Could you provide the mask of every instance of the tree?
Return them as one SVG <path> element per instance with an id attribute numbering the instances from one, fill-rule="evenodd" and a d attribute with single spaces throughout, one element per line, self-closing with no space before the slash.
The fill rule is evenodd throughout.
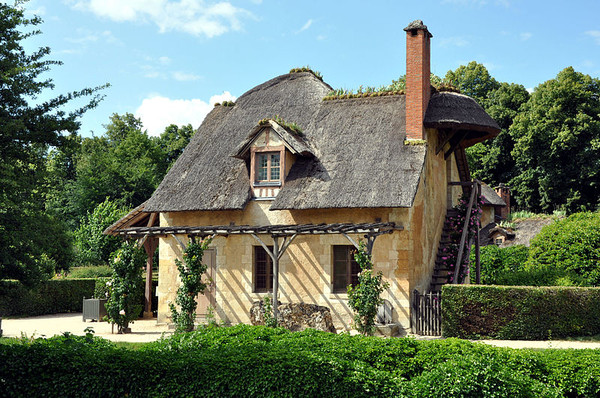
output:
<path id="1" fill-rule="evenodd" d="M 169 168 L 171 167 L 189 143 L 195 132 L 190 124 L 180 127 L 174 124 L 172 124 L 167 127 L 158 139 L 158 144 L 162 150 Z"/>
<path id="2" fill-rule="evenodd" d="M 120 246 L 122 241 L 120 237 L 104 235 L 103 232 L 106 228 L 118 220 L 127 213 L 127 210 L 118 206 L 117 203 L 111 201 L 107 198 L 104 202 L 100 203 L 92 212 L 88 212 L 87 216 L 83 219 L 79 227 L 74 234 L 76 263 L 79 265 L 95 265 L 108 264 L 111 256 Z"/>
<path id="3" fill-rule="evenodd" d="M 105 126 L 106 134 L 100 137 L 84 138 L 79 153 L 76 158 L 76 177 L 66 189 L 64 193 L 69 195 L 66 206 L 74 209 L 74 215 L 79 220 L 101 203 L 107 198 L 124 207 L 135 207 L 142 203 L 149 198 L 164 176 L 168 166 L 165 156 L 155 139 L 151 139 L 142 128 L 142 122 L 131 114 L 127 113 L 123 115 L 113 114 L 110 118 L 110 123 Z"/>
<path id="4" fill-rule="evenodd" d="M 444 80 L 460 90 L 462 94 L 468 95 L 473 98 L 485 109 L 488 105 L 489 95 L 500 87 L 500 83 L 490 76 L 489 72 L 485 66 L 472 60 L 468 65 L 462 65 L 454 71 L 448 71 L 445 76 Z"/>
<path id="5" fill-rule="evenodd" d="M 498 88 L 489 92 L 485 101 L 486 106 L 485 110 L 499 125 L 502 130 L 496 138 L 475 145 L 467 149 L 467 156 L 473 177 L 494 185 L 511 181 L 517 174 L 515 162 L 511 153 L 514 147 L 514 140 L 509 131 L 514 119 L 522 107 L 529 99 L 529 94 L 524 86 L 516 84 L 501 83 Z"/>
<path id="6" fill-rule="evenodd" d="M 571 66 L 558 73 L 556 78 L 540 84 L 515 119 L 509 131 L 516 141 L 512 154 L 518 168 L 518 173 L 511 183 L 515 192 L 514 196 L 519 206 L 537 212 L 550 212 L 563 206 L 569 213 L 596 209 L 600 204 L 600 80 L 575 71 Z"/>
<path id="7" fill-rule="evenodd" d="M 19 1 L 13 6 L 0 2 L 0 160 L 0 182 L 2 189 L 0 196 L 0 279 L 11 278 L 30 284 L 51 275 L 54 266 L 64 260 L 66 253 L 57 250 L 53 233 L 60 242 L 66 233 L 61 228 L 60 222 L 45 213 L 45 156 L 49 147 L 61 147 L 66 139 L 62 132 L 75 132 L 79 127 L 78 118 L 86 111 L 96 106 L 101 99 L 97 92 L 103 87 L 89 88 L 59 96 L 46 101 L 34 102 L 40 94 L 55 87 L 50 79 L 40 79 L 40 74 L 62 63 L 45 59 L 50 53 L 49 47 L 43 47 L 32 53 L 25 52 L 22 42 L 41 32 L 34 28 L 42 22 L 40 18 L 24 18 L 23 2 Z M 91 95 L 91 100 L 81 108 L 68 112 L 64 108 L 71 100 Z"/>

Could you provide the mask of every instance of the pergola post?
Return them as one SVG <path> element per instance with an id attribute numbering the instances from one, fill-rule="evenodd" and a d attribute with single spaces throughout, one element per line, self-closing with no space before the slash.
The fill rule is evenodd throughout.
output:
<path id="1" fill-rule="evenodd" d="M 153 261 L 154 253 L 158 245 L 158 239 L 150 237 L 147 239 L 145 239 L 143 246 L 147 254 L 146 271 L 145 293 L 144 314 L 143 313 L 144 318 L 153 318 L 152 305 L 152 275 Z"/>
<path id="2" fill-rule="evenodd" d="M 273 313 L 274 319 L 277 320 L 278 314 L 278 301 L 279 279 L 279 240 L 277 236 L 273 236 L 273 251 L 272 255 L 273 269 L 273 297 L 272 301 Z"/>

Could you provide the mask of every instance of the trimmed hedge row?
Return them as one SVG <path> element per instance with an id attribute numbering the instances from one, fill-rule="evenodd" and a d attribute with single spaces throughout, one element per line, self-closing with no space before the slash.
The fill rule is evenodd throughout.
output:
<path id="1" fill-rule="evenodd" d="M 28 289 L 20 283 L 16 281 L 0 281 L 0 316 L 32 316 L 57 313 L 70 312 L 82 312 L 82 300 L 84 297 L 89 298 L 93 296 L 96 282 L 96 279 L 61 279 L 59 280 L 51 280 L 43 282 L 33 289 Z"/>
<path id="2" fill-rule="evenodd" d="M 474 338 L 519 339 L 532 340 L 595 335 L 600 334 L 600 288 L 556 287 L 521 287 L 466 285 L 447 285 L 443 287 L 442 328 L 444 337 Z"/>
<path id="3" fill-rule="evenodd" d="M 117 396 L 288 397 L 306 396 L 357 397 L 466 397 L 580 397 L 597 396 L 600 392 L 600 350 L 550 350 L 536 351 L 499 348 L 453 339 L 434 341 L 417 341 L 413 339 L 385 339 L 307 331 L 297 333 L 257 326 L 238 326 L 230 328 L 211 327 L 144 346 L 138 350 L 119 348 L 105 340 L 91 337 L 65 336 L 29 341 L 12 340 L 10 344 L 0 344 L 0 391 L 7 396 L 36 396 L 59 397 Z"/>

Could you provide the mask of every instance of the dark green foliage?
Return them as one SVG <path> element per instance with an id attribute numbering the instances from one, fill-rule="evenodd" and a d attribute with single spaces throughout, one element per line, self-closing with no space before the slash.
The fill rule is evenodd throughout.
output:
<path id="1" fill-rule="evenodd" d="M 119 397 L 123 396 L 282 397 L 392 397 L 594 397 L 600 392 L 600 350 L 550 350 L 536 351 L 499 348 L 453 339 L 433 341 L 418 341 L 410 338 L 388 339 L 333 334 L 311 330 L 295 333 L 282 329 L 239 325 L 231 328 L 207 327 L 195 332 L 181 334 L 131 350 L 116 347 L 113 343 L 89 335 L 82 337 L 67 335 L 47 339 L 19 340 L 0 345 L 0 381 L 3 393 L 8 396 L 86 397 L 91 396 Z"/>
<path id="2" fill-rule="evenodd" d="M 600 318 L 589 314 L 600 314 L 600 288 L 546 287 L 511 287 L 489 286 L 447 285 L 443 289 L 442 328 L 444 336 L 449 337 L 471 338 L 486 337 L 504 339 L 516 339 L 537 340 L 541 339 L 595 335 L 600 334 Z"/>
<path id="3" fill-rule="evenodd" d="M 112 274 L 112 270 L 110 266 L 107 265 L 103 266 L 91 266 L 79 267 L 71 268 L 69 272 L 64 278 L 72 278 L 76 279 L 85 278 L 97 278 L 110 277 Z"/>
<path id="4" fill-rule="evenodd" d="M 523 245 L 517 245 L 501 248 L 495 245 L 489 245 L 480 248 L 481 276 L 481 283 L 488 285 L 517 285 L 540 286 L 545 284 L 535 283 L 531 283 L 533 278 L 525 276 L 525 264 L 528 258 L 529 248 Z M 471 264 L 475 265 L 475 251 L 471 250 Z M 519 277 L 524 277 L 527 279 L 520 282 Z M 548 280 L 545 277 L 544 282 Z"/>
<path id="5" fill-rule="evenodd" d="M 557 208 L 564 206 L 568 213 L 595 210 L 600 203 L 600 103 L 600 80 L 575 71 L 571 66 L 558 73 L 556 78 L 540 84 L 516 117 L 510 131 L 515 143 L 512 153 L 520 173 L 511 182 L 515 197 L 520 207 L 539 213 L 550 213 Z"/>
<path id="6" fill-rule="evenodd" d="M 383 304 L 383 300 L 380 296 L 390 285 L 386 282 L 382 282 L 383 276 L 381 271 L 376 274 L 373 271 L 373 265 L 371 257 L 367 252 L 364 242 L 360 242 L 359 248 L 353 256 L 361 269 L 358 278 L 358 284 L 353 286 L 349 285 L 347 289 L 348 295 L 348 304 L 354 313 L 353 319 L 355 328 L 364 335 L 373 335 L 375 328 L 375 321 L 378 307 Z"/>
<path id="7" fill-rule="evenodd" d="M 528 270 L 539 272 L 547 272 L 553 274 L 562 274 L 570 276 L 570 280 L 581 285 L 594 286 L 600 286 L 600 212 L 593 213 L 580 213 L 574 214 L 565 219 L 560 219 L 549 225 L 545 226 L 531 242 L 529 257 L 526 265 Z"/>
<path id="8" fill-rule="evenodd" d="M 117 324 L 119 333 L 123 333 L 128 327 L 129 322 L 137 319 L 142 309 L 142 306 L 139 298 L 142 293 L 143 287 L 142 271 L 146 260 L 146 252 L 141 248 L 137 247 L 135 243 L 131 242 L 123 242 L 121 248 L 115 252 L 111 262 L 113 273 L 110 289 L 110 296 L 106 305 L 108 316 L 111 322 Z"/>
<path id="9" fill-rule="evenodd" d="M 68 237 L 63 222 L 52 214 L 45 213 L 47 190 L 45 160 L 49 147 L 62 147 L 67 139 L 63 134 L 74 133 L 79 127 L 78 119 L 86 111 L 96 106 L 101 97 L 96 94 L 100 88 L 82 90 L 52 97 L 47 96 L 54 87 L 53 81 L 42 74 L 61 62 L 46 59 L 51 49 L 43 47 L 31 52 L 26 50 L 28 39 L 41 33 L 36 27 L 43 22 L 37 16 L 27 20 L 22 2 L 0 2 L 0 184 L 2 188 L 0 196 L 0 279 L 17 279 L 27 284 L 32 285 L 51 276 L 55 268 L 69 260 Z M 87 96 L 92 96 L 91 100 L 81 108 L 68 111 L 68 107 L 72 100 L 83 99 Z"/>
<path id="10" fill-rule="evenodd" d="M 104 136 L 83 139 L 76 161 L 76 176 L 65 189 L 67 206 L 74 208 L 73 214 L 79 219 L 107 199 L 124 207 L 135 207 L 149 198 L 164 176 L 169 165 L 166 160 L 166 155 L 160 145 L 165 145 L 165 150 L 173 156 L 180 152 L 178 148 L 177 137 L 170 133 L 161 140 L 153 139 L 143 131 L 141 121 L 128 112 L 124 115 L 112 114 Z M 171 144 L 175 144 L 173 148 L 169 148 Z"/>
<path id="11" fill-rule="evenodd" d="M 171 123 L 160 136 L 158 140 L 158 144 L 164 154 L 166 162 L 170 168 L 183 151 L 195 133 L 191 124 L 180 127 Z M 223 106 L 233 106 L 234 102 L 228 103 Z"/>
<path id="12" fill-rule="evenodd" d="M 96 281 L 92 279 L 64 279 L 62 280 L 49 280 L 41 283 L 32 289 L 28 289 L 20 283 L 15 281 L 0 281 L 0 317 L 5 316 L 32 316 L 68 312 L 81 312 L 83 298 L 91 298 L 94 294 L 94 290 Z"/>
<path id="13" fill-rule="evenodd" d="M 106 228 L 118 220 L 127 213 L 127 210 L 118 206 L 116 202 L 112 202 L 107 197 L 103 202 L 96 206 L 92 212 L 88 212 L 87 216 L 83 219 L 80 226 L 75 232 L 75 256 L 77 265 L 95 265 L 108 264 L 110 258 L 113 252 L 119 248 L 122 242 L 122 238 L 109 235 L 104 235 L 103 232 Z"/>
<path id="14" fill-rule="evenodd" d="M 198 294 L 202 294 L 207 286 L 206 276 L 203 278 L 208 266 L 202 262 L 204 252 L 213 239 L 207 238 L 198 243 L 194 241 L 190 242 L 183 253 L 183 262 L 176 258 L 175 262 L 178 270 L 181 283 L 177 291 L 177 295 L 175 301 L 180 310 L 172 302 L 169 306 L 173 321 L 176 326 L 176 333 L 193 331 L 196 316 L 197 298 Z"/>

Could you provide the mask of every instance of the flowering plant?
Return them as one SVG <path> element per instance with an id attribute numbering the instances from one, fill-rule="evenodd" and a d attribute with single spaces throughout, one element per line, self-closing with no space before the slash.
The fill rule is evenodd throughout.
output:
<path id="1" fill-rule="evenodd" d="M 442 248 L 441 267 L 448 270 L 448 277 L 447 281 L 450 283 L 454 282 L 455 269 L 457 264 L 460 247 L 460 243 L 465 225 L 467 229 L 466 244 L 463 250 L 468 251 L 470 247 L 469 243 L 474 239 L 478 228 L 480 228 L 480 217 L 482 213 L 481 205 L 484 203 L 481 197 L 477 198 L 475 203 L 471 210 L 471 214 L 467 216 L 469 198 L 463 194 L 458 204 L 454 208 L 456 211 L 456 216 L 450 216 L 446 221 L 446 228 L 451 231 L 449 237 L 450 241 L 446 246 Z M 461 283 L 469 273 L 469 259 L 468 252 L 463 252 L 463 256 L 459 265 L 458 282 Z"/>

